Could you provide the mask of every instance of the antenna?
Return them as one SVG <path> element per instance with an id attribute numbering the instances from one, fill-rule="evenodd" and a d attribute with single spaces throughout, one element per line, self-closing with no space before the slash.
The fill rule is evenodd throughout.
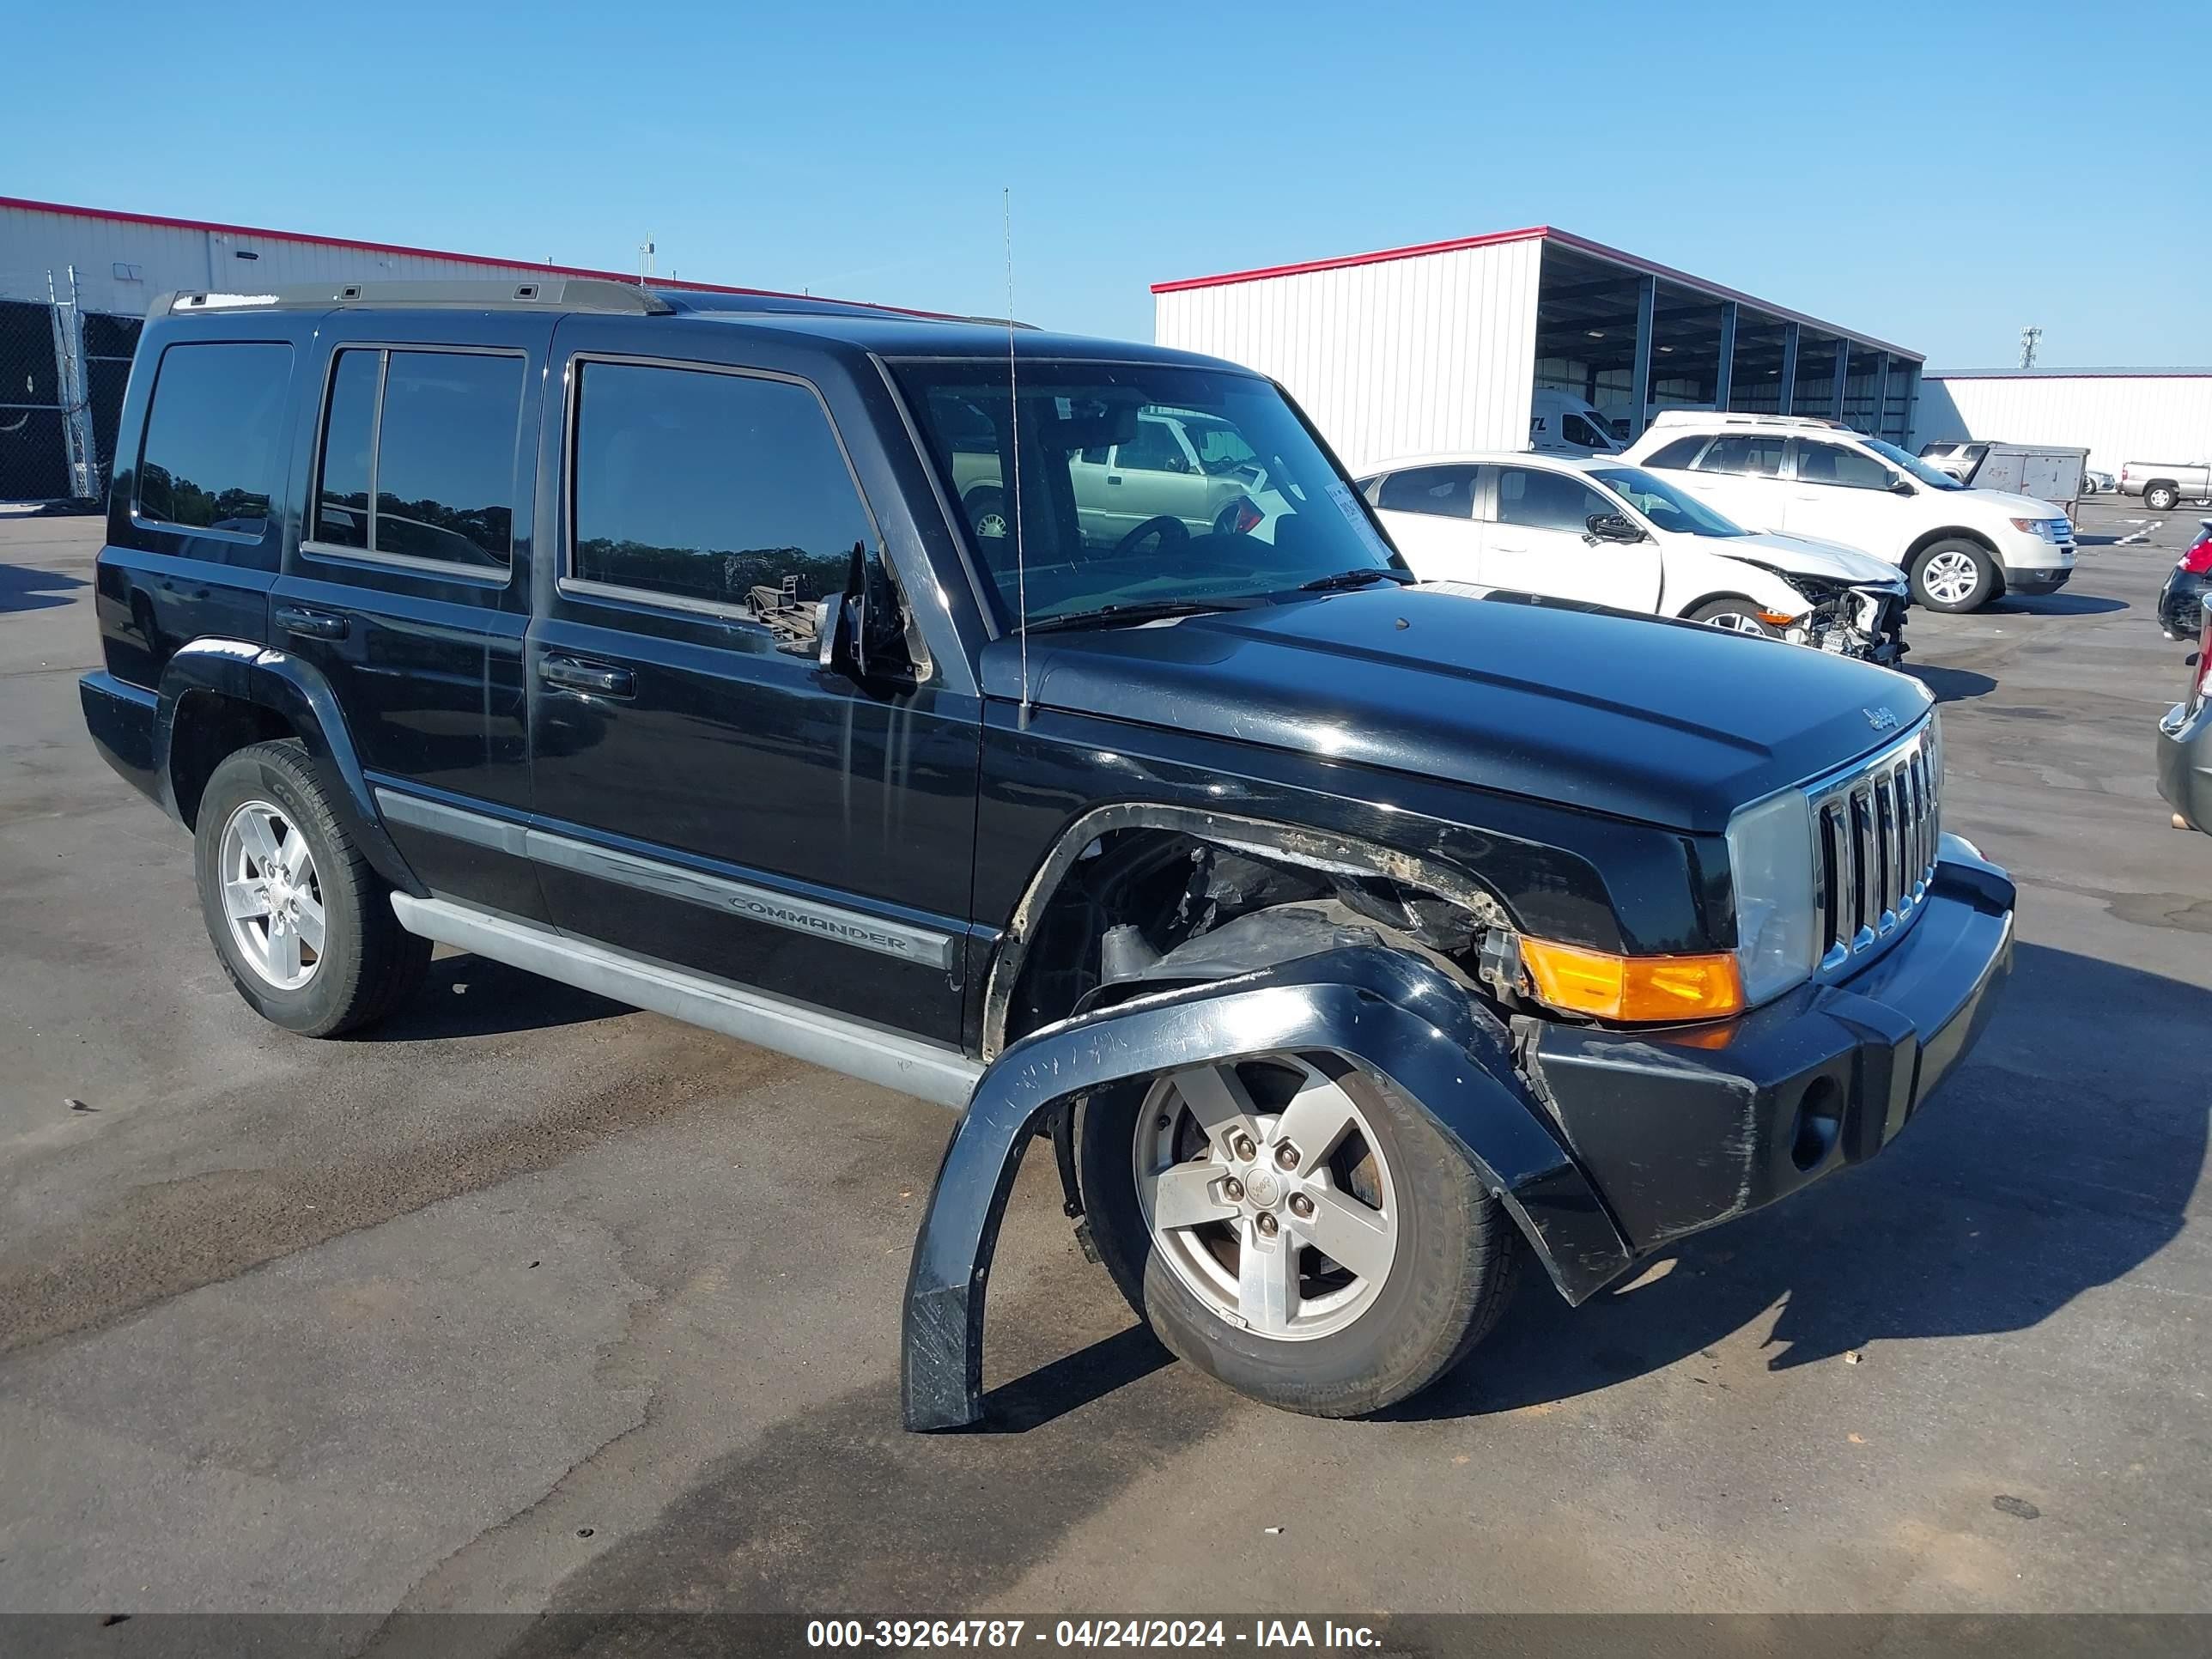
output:
<path id="1" fill-rule="evenodd" d="M 1030 702 L 1027 642 L 1028 628 L 1020 463 L 1020 451 L 1013 270 L 1011 232 L 1011 189 L 1001 187 L 1006 264 L 1010 434 L 1012 459 L 1012 523 L 1016 549 L 1018 624 L 1020 641 L 1020 687 L 1017 714 L 1017 730 L 1027 730 Z"/>
<path id="2" fill-rule="evenodd" d="M 2039 342 L 2044 331 L 2040 326 L 2028 325 L 2021 330 L 2021 368 L 2025 370 L 2034 367 Z"/>

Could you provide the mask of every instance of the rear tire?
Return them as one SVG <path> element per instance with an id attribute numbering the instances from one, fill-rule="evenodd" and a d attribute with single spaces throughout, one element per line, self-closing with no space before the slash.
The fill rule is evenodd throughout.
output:
<path id="1" fill-rule="evenodd" d="M 2153 483 L 2146 489 L 2143 498 L 2146 507 L 2151 511 L 2163 513 L 2173 510 L 2179 503 L 2179 498 L 2177 488 L 2171 483 Z"/>
<path id="2" fill-rule="evenodd" d="M 1501 1201 L 1485 1191 L 1475 1170 L 1427 1116 L 1364 1074 L 1331 1057 L 1280 1056 L 1229 1067 L 1201 1066 L 1097 1094 L 1085 1106 L 1079 1152 L 1084 1200 L 1101 1256 L 1126 1297 L 1172 1352 L 1244 1395 L 1273 1407 L 1326 1418 L 1362 1416 L 1411 1396 L 1451 1369 L 1496 1322 L 1516 1285 L 1523 1245 Z M 1208 1093 L 1207 1079 L 1232 1079 L 1259 1129 L 1255 1157 L 1239 1158 L 1228 1129 L 1206 1130 L 1190 1102 Z M 1361 1237 L 1322 1231 L 1359 1247 L 1364 1273 L 1339 1264 L 1310 1240 L 1312 1231 L 1349 1225 Z M 1169 1224 L 1170 1189 L 1188 1205 L 1193 1188 L 1167 1188 L 1166 1176 L 1200 1182 L 1208 1219 Z M 1318 1132 L 1287 1173 L 1276 1156 L 1304 1123 L 1334 1118 L 1341 1127 Z M 1284 1301 L 1248 1319 L 1267 1297 L 1252 1288 L 1273 1259 Z M 1220 1184 L 1240 1172 L 1250 1179 L 1241 1191 Z M 1148 1169 L 1146 1196 L 1139 1194 L 1139 1166 Z M 1296 1115 L 1314 1102 L 1320 1116 Z"/>
<path id="3" fill-rule="evenodd" d="M 1911 579 L 1914 601 L 1933 611 L 1947 613 L 1974 611 L 1994 598 L 2001 587 L 1996 567 L 1987 550 L 1977 544 L 1956 538 L 1933 543 L 1918 555 L 1911 565 Z"/>
<path id="4" fill-rule="evenodd" d="M 432 945 L 399 927 L 386 889 L 348 836 L 302 744 L 289 740 L 256 744 L 230 755 L 215 769 L 202 795 L 196 822 L 196 873 L 206 928 L 224 967 L 244 1000 L 270 1023 L 305 1036 L 331 1036 L 372 1025 L 411 998 L 425 977 Z"/>
<path id="5" fill-rule="evenodd" d="M 1009 534 L 1004 497 L 1000 489 L 993 485 L 972 489 L 963 503 L 972 530 L 980 538 L 1002 539 Z"/>

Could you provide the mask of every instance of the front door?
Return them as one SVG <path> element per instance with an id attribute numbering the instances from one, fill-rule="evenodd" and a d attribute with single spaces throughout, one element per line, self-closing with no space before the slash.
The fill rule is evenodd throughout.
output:
<path id="1" fill-rule="evenodd" d="M 537 858 L 554 919 L 565 930 L 639 954 L 948 1042 L 960 1038 L 961 978 L 972 861 L 980 721 L 975 699 L 949 695 L 929 676 L 865 684 L 817 661 L 813 600 L 844 591 L 853 556 L 882 560 L 881 538 L 822 392 L 810 380 L 743 363 L 679 365 L 622 356 L 637 337 L 575 317 L 556 337 L 567 392 L 560 563 L 541 583 L 528 645 Z M 724 352 L 748 353 L 736 329 Z"/>
<path id="2" fill-rule="evenodd" d="M 1619 543 L 1592 538 L 1589 519 L 1622 514 L 1621 505 L 1607 498 L 1571 472 L 1532 465 L 1496 467 L 1492 521 L 1484 530 L 1481 580 L 1494 586 L 1589 602 L 1647 614 L 1656 609 L 1661 579 L 1660 556 L 1654 542 Z"/>
<path id="3" fill-rule="evenodd" d="M 1910 496 L 1892 492 L 1898 475 L 1881 459 L 1841 445 L 1802 438 L 1792 440 L 1792 470 L 1783 527 L 1796 534 L 1835 541 L 1885 559 L 1899 559 L 1911 539 L 1915 504 Z"/>
<path id="4" fill-rule="evenodd" d="M 447 321 L 420 312 L 408 315 L 403 337 L 391 337 L 373 314 L 340 313 L 323 334 L 314 365 L 319 412 L 302 435 L 300 471 L 309 479 L 299 543 L 271 594 L 271 644 L 314 665 L 330 681 L 392 838 L 431 890 L 528 918 L 545 914 L 536 876 L 508 842 L 483 828 L 485 814 L 520 820 L 530 806 L 523 661 L 542 377 L 552 325 L 547 317 L 488 313 Z"/>
<path id="5" fill-rule="evenodd" d="M 1175 423 L 1156 414 L 1139 414 L 1133 436 L 1113 448 L 1108 465 L 1091 466 L 1085 451 L 1071 466 L 1071 478 L 1086 540 L 1111 546 L 1146 521 L 1162 515 L 1179 519 L 1194 535 L 1211 530 L 1208 480 Z"/>

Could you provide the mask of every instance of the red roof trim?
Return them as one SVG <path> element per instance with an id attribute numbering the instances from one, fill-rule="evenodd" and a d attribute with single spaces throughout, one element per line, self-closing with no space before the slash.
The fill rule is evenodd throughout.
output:
<path id="1" fill-rule="evenodd" d="M 1536 227 L 1402 246 L 1330 258 L 1153 283 L 1150 290 L 1156 295 L 1334 270 L 1528 240 L 1552 240 L 1576 251 L 1639 271 L 1648 273 L 1709 295 L 1747 304 L 1774 316 L 1807 325 L 1916 362 L 1924 361 L 1921 354 L 1835 325 L 1551 226 Z"/>
<path id="2" fill-rule="evenodd" d="M 519 270 L 636 284 L 636 274 L 298 232 L 0 196 L 0 208 L 334 247 L 415 258 L 430 258 L 506 270 Z M 802 295 L 781 290 L 657 278 L 647 285 L 654 289 L 781 298 L 812 298 L 831 303 L 854 304 L 908 316 L 956 321 L 950 314 L 866 301 L 836 301 L 826 295 Z"/>
<path id="3" fill-rule="evenodd" d="M 1155 295 L 1363 265 L 1539 238 L 1559 234 L 1546 227 L 1529 228 L 1385 249 L 1340 257 L 1152 283 L 1151 291 Z"/>

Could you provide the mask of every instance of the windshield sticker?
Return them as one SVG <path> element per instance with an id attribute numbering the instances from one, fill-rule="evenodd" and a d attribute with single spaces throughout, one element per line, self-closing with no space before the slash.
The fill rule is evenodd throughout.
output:
<path id="1" fill-rule="evenodd" d="M 1325 486 L 1328 495 L 1366 545 L 1377 557 L 1388 564 L 1395 556 L 1389 546 L 1377 533 L 1352 489 L 1342 482 L 1333 482 Z"/>

